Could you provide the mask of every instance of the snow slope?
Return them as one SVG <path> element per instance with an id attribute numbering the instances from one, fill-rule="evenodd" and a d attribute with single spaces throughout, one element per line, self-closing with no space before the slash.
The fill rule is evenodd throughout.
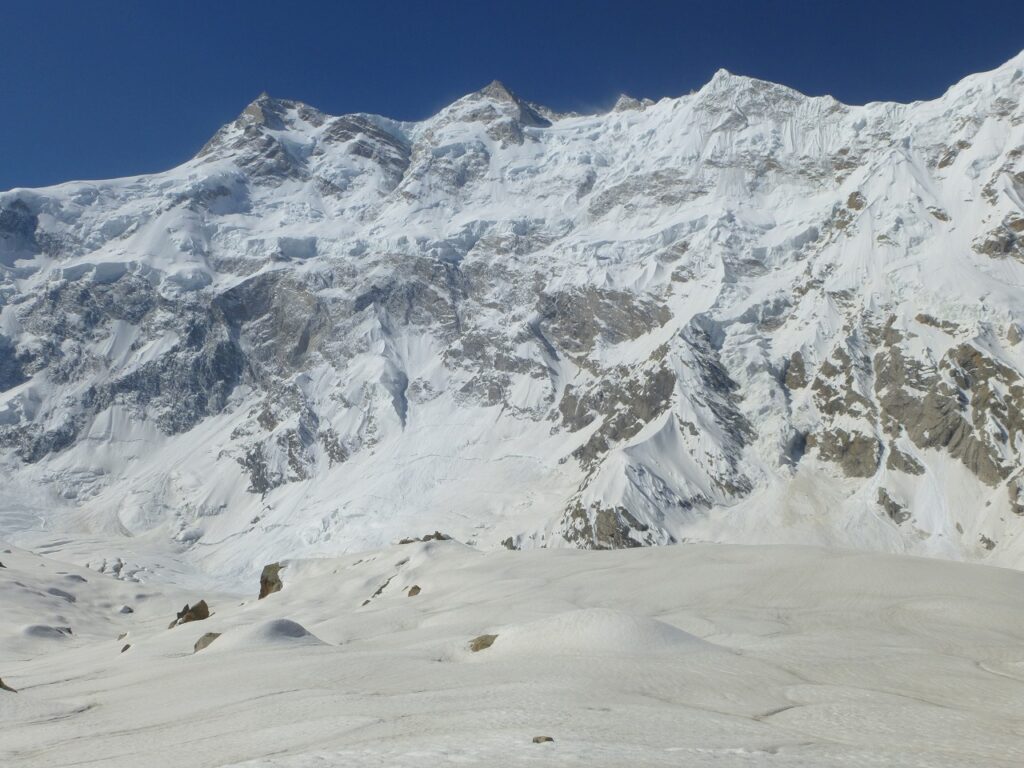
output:
<path id="1" fill-rule="evenodd" d="M 310 767 L 315 766 L 529 765 L 646 766 L 902 766 L 1011 768 L 1024 761 L 1024 575 L 1018 571 L 929 559 L 795 547 L 706 545 L 606 552 L 551 550 L 482 552 L 451 541 L 410 544 L 356 555 L 285 563 L 282 590 L 257 601 L 255 581 L 245 595 L 135 585 L 20 550 L 0 551 L 0 612 L 0 678 L 18 693 L 0 692 L 0 763 L 11 768 L 109 765 Z M 182 604 L 206 598 L 214 614 L 205 620 L 167 628 Z M 484 634 L 496 635 L 490 647 L 474 652 L 470 641 Z M 194 642 L 209 631 L 223 634 L 195 654 Z M 73 634 L 43 633 L 40 626 L 69 625 Z"/>
<path id="2" fill-rule="evenodd" d="M 438 528 L 482 548 L 619 547 L 689 541 L 809 543 L 1024 565 L 1024 317 L 1024 53 L 996 70 L 969 77 L 933 102 L 852 106 L 722 71 L 696 93 L 655 103 L 623 99 L 606 115 L 562 115 L 524 101 L 497 82 L 418 123 L 370 115 L 328 116 L 304 104 L 261 96 L 190 161 L 163 174 L 0 193 L 0 533 L 28 548 L 49 544 L 77 563 L 122 559 L 132 569 L 171 567 L 233 583 L 279 557 L 354 552 Z"/>

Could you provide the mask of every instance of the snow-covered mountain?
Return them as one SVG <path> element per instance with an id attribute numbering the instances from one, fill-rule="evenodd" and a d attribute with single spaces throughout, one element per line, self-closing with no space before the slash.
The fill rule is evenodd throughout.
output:
<path id="1" fill-rule="evenodd" d="M 416 124 L 363 114 L 332 117 L 304 104 L 261 96 L 188 162 L 165 173 L 0 193 L 0 531 L 13 540 L 34 529 L 175 545 L 211 573 L 248 570 L 276 558 L 374 547 L 436 529 L 483 547 L 621 547 L 693 540 L 817 543 L 923 553 L 1024 567 L 1024 58 L 1023 53 L 995 71 L 966 78 L 934 102 L 853 106 L 722 71 L 696 93 L 655 103 L 624 97 L 605 115 L 557 114 L 494 83 Z"/>

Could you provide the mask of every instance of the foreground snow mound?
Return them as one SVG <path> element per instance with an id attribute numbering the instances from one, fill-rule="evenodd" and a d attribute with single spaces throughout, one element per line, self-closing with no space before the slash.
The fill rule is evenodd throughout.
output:
<path id="1" fill-rule="evenodd" d="M 0 678 L 18 693 L 0 691 L 0 764 L 5 768 L 130 766 L 212 768 L 248 761 L 259 768 L 420 768 L 433 765 L 685 768 L 1020 768 L 1024 763 L 1024 623 L 1024 572 L 917 558 L 788 547 L 697 545 L 599 552 L 552 550 L 478 552 L 451 542 L 420 543 L 342 557 L 288 563 L 286 588 L 259 601 L 254 580 L 245 595 L 204 591 L 215 610 L 209 619 L 167 630 L 167 616 L 192 596 L 152 584 L 132 615 L 118 612 L 131 585 L 100 573 L 75 586 L 65 577 L 81 573 L 45 557 L 13 551 L 0 570 L 0 616 L 12 616 L 15 627 L 0 626 Z M 14 633 L 32 620 L 58 627 L 61 615 L 75 632 L 63 642 Z M 494 643 L 472 654 L 465 645 L 483 632 Z M 207 633 L 221 635 L 197 654 L 193 643 Z M 74 604 L 49 593 L 49 587 L 75 592 Z M 365 599 L 387 581 L 388 586 L 366 606 Z M 415 598 L 404 587 L 423 584 Z M 534 745 L 540 734 L 555 741 Z"/>
<path id="2" fill-rule="evenodd" d="M 642 656 L 663 653 L 682 653 L 713 650 L 715 646 L 677 628 L 658 620 L 603 608 L 590 608 L 565 613 L 528 623 L 501 629 L 493 645 L 493 655 L 587 655 Z"/>
<path id="3" fill-rule="evenodd" d="M 213 643 L 207 652 L 215 652 L 295 648 L 326 645 L 325 643 L 297 622 L 287 619 L 274 619 L 249 627 L 244 627 L 226 632 Z"/>

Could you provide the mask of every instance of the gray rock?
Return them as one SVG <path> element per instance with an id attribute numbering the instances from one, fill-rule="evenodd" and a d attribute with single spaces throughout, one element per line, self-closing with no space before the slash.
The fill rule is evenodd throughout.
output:
<path id="1" fill-rule="evenodd" d="M 448 541 L 452 540 L 452 536 L 436 531 L 434 533 L 425 535 L 419 538 L 404 538 L 399 541 L 399 545 L 404 545 L 413 543 L 433 541 Z"/>
<path id="2" fill-rule="evenodd" d="M 822 460 L 838 463 L 847 477 L 871 477 L 878 470 L 881 446 L 880 442 L 872 436 L 856 432 L 848 432 L 840 428 L 807 435 L 807 447 L 816 451 Z"/>
<path id="3" fill-rule="evenodd" d="M 885 511 L 888 516 L 898 525 L 903 523 L 910 519 L 910 515 L 905 506 L 894 499 L 885 488 L 879 488 L 877 495 L 877 502 Z"/>
<path id="4" fill-rule="evenodd" d="M 886 460 L 886 467 L 891 470 L 899 471 L 913 475 L 920 475 L 924 474 L 925 470 L 924 466 L 911 456 L 901 451 L 894 445 L 890 443 Z"/>

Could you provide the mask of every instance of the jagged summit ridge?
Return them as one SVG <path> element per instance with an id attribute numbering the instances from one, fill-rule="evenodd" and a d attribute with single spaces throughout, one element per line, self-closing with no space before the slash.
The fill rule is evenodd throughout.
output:
<path id="1" fill-rule="evenodd" d="M 971 76 L 931 103 L 847 105 L 750 78 L 718 75 L 698 93 L 654 103 L 623 100 L 602 115 L 556 115 L 493 83 L 416 123 L 363 114 L 331 116 L 299 102 L 260 96 L 186 164 L 161 174 L 0 193 L 0 462 L 10 487 L 0 526 L 18 536 L 39 524 L 171 543 L 212 571 L 303 554 L 373 546 L 434 529 L 486 546 L 621 547 L 695 540 L 815 542 L 1022 564 L 1024 329 L 1024 116 L 1019 57 L 989 74 Z"/>

